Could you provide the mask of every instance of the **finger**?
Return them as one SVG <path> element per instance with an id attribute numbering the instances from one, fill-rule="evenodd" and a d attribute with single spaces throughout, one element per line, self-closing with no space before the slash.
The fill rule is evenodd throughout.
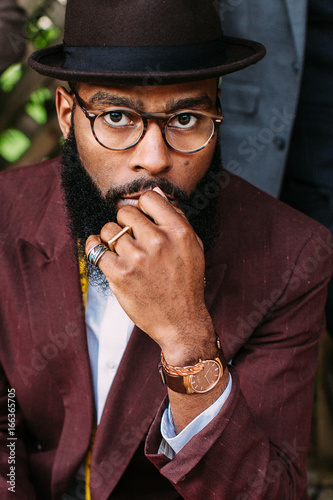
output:
<path id="1" fill-rule="evenodd" d="M 146 193 L 140 197 L 138 207 L 151 218 L 155 220 L 155 224 L 163 226 L 172 227 L 174 231 L 177 228 L 177 222 L 186 221 L 185 227 L 189 228 L 189 226 L 193 229 L 191 225 L 188 221 L 183 211 L 179 208 L 174 206 L 168 199 L 160 188 L 156 187 L 151 191 L 147 192 L 152 194 L 152 191 L 154 191 L 162 197 L 164 202 L 163 207 L 166 203 L 168 208 L 172 210 L 166 210 L 162 217 L 158 217 L 155 210 L 154 213 L 154 217 L 149 210 L 152 206 L 151 199 L 147 204 L 146 202 L 147 198 Z M 201 240 L 198 235 L 194 232 L 197 241 L 203 252 L 204 250 L 204 246 Z M 180 223 L 178 226 L 180 228 L 185 228 Z M 145 196 L 144 202 L 142 202 L 142 197 Z M 178 218 L 171 216 L 177 214 Z M 178 219 L 180 215 L 181 219 Z"/>
<path id="2" fill-rule="evenodd" d="M 162 197 L 157 191 L 152 190 L 146 192 L 140 196 L 137 207 L 139 209 L 154 220 L 155 224 L 160 225 L 173 226 L 177 224 L 185 223 L 189 224 L 185 216 L 181 210 L 173 205 L 169 200 L 166 200 L 164 196 Z"/>
<path id="3" fill-rule="evenodd" d="M 153 192 L 154 191 L 161 195 L 168 203 L 172 205 L 172 206 L 176 212 L 187 220 L 187 219 L 183 211 L 169 200 L 163 191 L 157 186 L 158 187 L 153 188 Z"/>
<path id="4" fill-rule="evenodd" d="M 169 204 L 170 202 L 176 212 L 180 215 L 187 220 L 187 218 L 182 210 L 178 207 L 171 203 L 171 202 L 164 193 L 159 187 L 157 187 L 153 188 L 153 192 L 154 191 L 161 195 Z"/>
<path id="5" fill-rule="evenodd" d="M 131 235 L 132 233 L 132 228 L 126 229 L 126 227 L 121 226 L 115 223 L 108 223 L 104 225 L 101 231 L 101 238 L 104 244 L 108 246 L 113 254 L 114 253 L 119 254 L 118 247 L 123 246 L 125 242 L 127 245 L 134 241 Z M 128 224 L 124 226 L 129 226 Z"/>
<path id="6" fill-rule="evenodd" d="M 141 239 L 148 240 L 156 236 L 156 231 L 160 231 L 158 227 L 153 220 L 136 207 L 128 205 L 123 207 L 118 211 L 117 218 L 118 222 L 120 226 L 129 226 L 133 228 L 133 236 L 138 244 L 140 243 Z"/>
<path id="7" fill-rule="evenodd" d="M 153 191 L 157 192 L 159 194 L 167 201 L 169 201 L 167 197 L 163 191 L 157 186 L 154 189 L 153 187 Z"/>
<path id="8" fill-rule="evenodd" d="M 170 203 L 170 202 L 166 196 L 163 192 L 159 187 L 156 187 L 152 190 L 154 191 L 161 195 L 166 201 Z M 173 207 L 177 212 L 180 215 L 187 220 L 187 219 L 184 213 L 180 208 L 176 207 L 173 204 Z M 198 235 L 196 235 L 197 240 L 202 250 L 204 250 L 204 246 L 201 239 L 200 239 Z"/>
<path id="9" fill-rule="evenodd" d="M 118 212 L 117 217 L 118 223 L 122 226 L 128 225 L 133 227 L 135 239 L 138 247 L 139 245 L 145 247 L 147 242 L 152 241 L 157 241 L 157 238 L 162 236 L 162 232 L 165 231 L 170 234 L 173 233 L 182 232 L 186 229 L 194 233 L 192 228 L 184 215 L 181 211 L 175 213 L 175 207 L 173 207 L 163 193 L 163 197 L 159 194 L 154 198 L 157 199 L 157 205 L 155 202 L 155 214 L 154 219 L 142 211 L 138 206 L 136 207 L 128 205 L 121 208 Z M 158 218 L 156 214 L 157 212 L 162 210 L 165 203 L 170 206 L 176 218 L 176 222 L 170 221 L 168 226 L 166 225 L 158 224 L 154 221 Z M 160 202 L 162 202 L 162 209 Z"/>
<path id="10" fill-rule="evenodd" d="M 87 238 L 85 246 L 85 251 L 86 255 L 91 251 L 93 247 L 100 243 L 102 243 L 101 239 L 99 235 L 92 235 Z"/>
<path id="11" fill-rule="evenodd" d="M 104 244 L 101 239 L 99 235 L 92 235 L 90 236 L 89 236 L 86 242 L 85 248 L 85 252 L 89 262 L 98 267 L 102 261 L 102 259 L 104 263 L 106 254 L 111 254 L 111 252 L 106 248 L 106 250 L 103 250 L 103 247 L 107 247 Z M 95 248 L 99 246 L 102 251 L 100 254 L 96 253 L 97 252 L 93 253 Z"/>

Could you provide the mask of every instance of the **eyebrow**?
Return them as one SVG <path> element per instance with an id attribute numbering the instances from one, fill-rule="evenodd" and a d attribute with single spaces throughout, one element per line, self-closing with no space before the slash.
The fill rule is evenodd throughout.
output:
<path id="1" fill-rule="evenodd" d="M 208 111 L 210 109 L 213 107 L 213 103 L 210 97 L 205 93 L 200 95 L 191 97 L 168 101 L 165 112 L 168 113 L 173 113 L 179 110 L 184 109 L 190 109 L 194 108 Z"/>
<path id="2" fill-rule="evenodd" d="M 144 104 L 141 100 L 135 100 L 122 96 L 103 91 L 99 91 L 91 97 L 88 102 L 89 104 L 94 105 L 115 106 L 128 107 L 130 108 L 134 106 L 138 109 L 143 108 Z"/>
<path id="3" fill-rule="evenodd" d="M 103 91 L 98 91 L 88 101 L 89 105 L 115 106 L 132 108 L 145 113 L 144 101 L 140 99 L 135 99 Z M 210 97 L 205 93 L 200 94 L 200 95 L 177 99 L 172 99 L 167 102 L 165 108 L 162 112 L 169 114 L 176 112 L 183 109 L 190 109 L 194 108 L 208 111 L 213 107 L 213 103 Z"/>

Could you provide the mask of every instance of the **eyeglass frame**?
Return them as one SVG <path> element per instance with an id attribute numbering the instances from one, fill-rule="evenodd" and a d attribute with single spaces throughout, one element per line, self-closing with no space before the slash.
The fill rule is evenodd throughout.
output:
<path id="1" fill-rule="evenodd" d="M 78 105 L 90 122 L 91 130 L 96 141 L 104 148 L 113 151 L 125 151 L 137 145 L 145 135 L 148 128 L 148 120 L 151 119 L 161 121 L 160 129 L 164 140 L 167 145 L 174 150 L 186 154 L 191 154 L 199 151 L 205 148 L 209 144 L 216 134 L 217 127 L 221 126 L 224 118 L 218 96 L 217 99 L 217 108 L 220 114 L 216 115 L 208 112 L 190 109 L 186 109 L 169 114 L 165 113 L 144 113 L 131 108 L 115 106 L 114 108 L 109 108 L 100 112 L 89 110 L 85 106 L 84 102 L 77 92 L 73 90 L 72 94 L 74 95 Z M 121 149 L 111 148 L 103 144 L 96 135 L 94 127 L 95 120 L 100 116 L 108 113 L 115 108 L 135 113 L 140 116 L 143 122 L 143 129 L 141 134 L 137 140 L 131 145 Z M 210 137 L 201 147 L 191 151 L 183 151 L 176 148 L 169 144 L 165 134 L 165 129 L 171 119 L 179 114 L 189 113 L 201 115 L 211 118 L 214 128 Z"/>

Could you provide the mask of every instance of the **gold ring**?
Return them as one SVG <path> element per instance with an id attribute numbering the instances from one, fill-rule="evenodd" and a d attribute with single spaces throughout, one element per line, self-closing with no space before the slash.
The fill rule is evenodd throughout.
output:
<path id="1" fill-rule="evenodd" d="M 130 226 L 126 226 L 113 237 L 107 243 L 109 248 L 112 252 L 116 253 L 114 245 L 117 240 L 123 235 L 127 232 L 132 236 L 133 232 L 131 227 Z"/>

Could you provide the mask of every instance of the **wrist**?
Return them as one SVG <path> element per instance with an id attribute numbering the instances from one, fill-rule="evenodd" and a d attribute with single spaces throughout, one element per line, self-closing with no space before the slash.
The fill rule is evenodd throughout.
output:
<path id="1" fill-rule="evenodd" d="M 179 342 L 164 343 L 160 346 L 164 356 L 165 361 L 169 364 L 175 366 L 185 366 L 192 365 L 198 362 L 199 359 L 213 359 L 217 354 L 216 333 L 212 322 L 210 324 L 199 327 L 197 323 L 193 329 L 187 328 L 186 332 L 183 331 Z"/>

